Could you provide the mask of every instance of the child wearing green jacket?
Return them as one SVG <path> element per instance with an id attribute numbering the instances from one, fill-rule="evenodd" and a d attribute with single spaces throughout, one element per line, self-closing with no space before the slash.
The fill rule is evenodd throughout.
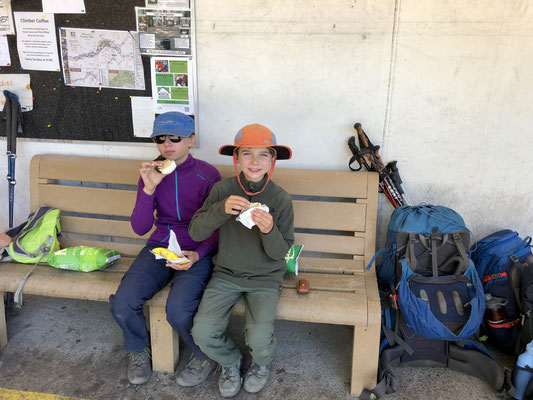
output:
<path id="1" fill-rule="evenodd" d="M 239 391 L 243 380 L 241 376 L 242 354 L 225 332 L 233 307 L 242 296 L 246 307 L 245 339 L 253 360 L 252 365 L 244 376 L 243 390 L 253 393 L 260 391 L 266 383 L 270 372 L 269 366 L 275 346 L 274 325 L 276 310 L 282 287 L 282 282 L 286 267 L 285 256 L 294 241 L 294 214 L 290 195 L 270 179 L 277 159 L 290 159 L 292 153 L 290 147 L 277 145 L 275 136 L 268 128 L 259 124 L 244 126 L 237 134 L 233 145 L 222 146 L 218 153 L 232 157 L 237 175 L 216 183 L 202 206 L 195 214 L 189 226 L 189 233 L 193 240 L 200 241 L 212 235 L 215 230 L 219 229 L 219 242 L 218 253 L 213 259 L 214 267 L 212 277 L 205 290 L 193 323 L 192 334 L 195 341 L 203 352 L 223 367 L 218 383 L 222 397 L 234 397 Z M 255 225 L 249 228 L 235 218 L 252 206 L 251 219 Z M 240 165 L 241 172 L 236 168 Z"/>

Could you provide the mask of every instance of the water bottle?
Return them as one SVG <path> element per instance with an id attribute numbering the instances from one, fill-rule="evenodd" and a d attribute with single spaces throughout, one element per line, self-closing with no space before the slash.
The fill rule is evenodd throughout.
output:
<path id="1" fill-rule="evenodd" d="M 485 320 L 490 323 L 502 323 L 507 319 L 507 315 L 505 309 L 505 307 L 509 301 L 506 299 L 493 296 L 489 293 L 485 293 L 486 308 L 485 315 Z"/>
<path id="2" fill-rule="evenodd" d="M 516 390 L 515 398 L 519 400 L 523 398 L 524 393 L 529 383 L 533 378 L 533 340 L 526 347 L 526 351 L 519 356 L 517 362 L 516 366 L 513 372 L 513 384 Z M 524 368 L 528 367 L 532 369 L 532 372 L 524 369 L 519 369 L 518 367 Z"/>

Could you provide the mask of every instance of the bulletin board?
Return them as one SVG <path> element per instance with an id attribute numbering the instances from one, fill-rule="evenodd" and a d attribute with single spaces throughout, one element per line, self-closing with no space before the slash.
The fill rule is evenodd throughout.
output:
<path id="1" fill-rule="evenodd" d="M 113 142 L 148 142 L 147 138 L 134 137 L 130 96 L 151 96 L 150 56 L 141 56 L 144 69 L 145 90 L 139 90 L 70 86 L 64 85 L 62 72 L 22 70 L 18 59 L 15 35 L 7 35 L 11 58 L 11 66 L 0 68 L 2 74 L 11 74 L 22 73 L 29 74 L 33 93 L 33 110 L 23 113 L 23 133 L 17 137 L 27 138 Z M 55 14 L 56 29 L 62 27 L 135 31 L 136 27 L 135 7 L 145 7 L 145 0 L 85 0 L 86 14 Z M 11 1 L 12 11 L 42 11 L 42 0 Z M 0 122 L 0 136 L 6 136 L 6 126 Z"/>

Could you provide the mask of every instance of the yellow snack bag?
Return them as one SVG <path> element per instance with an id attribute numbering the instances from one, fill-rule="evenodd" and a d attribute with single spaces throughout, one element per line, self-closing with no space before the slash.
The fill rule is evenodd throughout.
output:
<path id="1" fill-rule="evenodd" d="M 156 258 L 163 258 L 173 263 L 182 264 L 189 262 L 189 261 L 183 254 L 179 255 L 165 248 L 159 247 L 154 249 L 150 251 L 155 255 L 156 255 Z"/>

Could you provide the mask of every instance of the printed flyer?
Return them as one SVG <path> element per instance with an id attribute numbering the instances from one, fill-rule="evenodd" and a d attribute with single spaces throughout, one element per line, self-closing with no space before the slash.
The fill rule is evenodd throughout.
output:
<path id="1" fill-rule="evenodd" d="M 136 7 L 137 27 L 139 34 L 139 43 L 141 54 L 148 55 L 185 56 L 191 56 L 191 14 L 190 10 L 165 9 L 155 9 Z"/>
<path id="2" fill-rule="evenodd" d="M 153 57 L 151 59 L 151 71 L 152 93 L 154 104 L 154 112 L 158 114 L 170 111 L 178 111 L 190 115 L 194 115 L 194 96 L 192 70 L 192 59 Z"/>
<path id="3" fill-rule="evenodd" d="M 55 71 L 60 71 L 59 59 L 58 54 L 54 14 L 50 14 L 38 12 L 15 12 L 14 15 L 17 33 L 17 49 L 22 69 L 34 70 Z"/>

